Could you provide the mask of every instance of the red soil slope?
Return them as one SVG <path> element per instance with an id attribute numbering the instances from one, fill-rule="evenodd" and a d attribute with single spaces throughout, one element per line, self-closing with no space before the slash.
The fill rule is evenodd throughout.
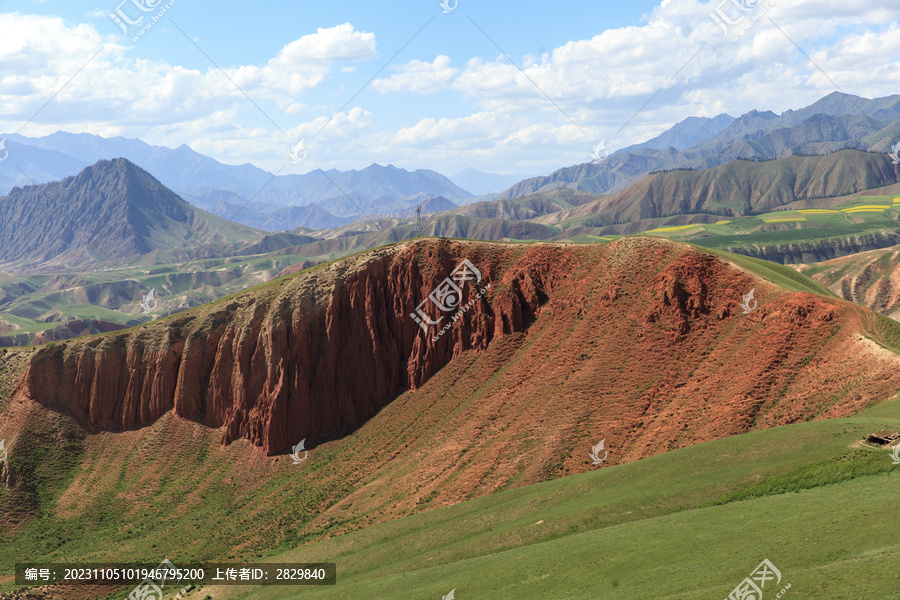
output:
<path id="1" fill-rule="evenodd" d="M 606 245 L 578 246 L 429 241 L 401 243 L 320 267 L 228 299 L 126 331 L 66 342 L 37 350 L 12 402 L 36 402 L 75 417 L 91 432 L 144 428 L 166 413 L 222 430 L 224 444 L 242 436 L 271 456 L 306 438 L 322 441 L 362 424 L 404 392 L 413 388 L 387 410 L 420 450 L 401 454 L 423 492 L 395 503 L 400 509 L 453 473 L 440 487 L 444 501 L 541 480 L 558 473 L 590 468 L 586 450 L 604 436 L 612 452 L 607 463 L 616 463 L 703 441 L 807 419 L 845 416 L 890 396 L 900 387 L 898 357 L 865 337 L 880 324 L 869 311 L 840 300 L 786 291 L 717 257 L 680 243 L 648 238 L 625 238 Z M 463 305 L 475 301 L 442 337 L 434 326 L 426 336 L 409 314 L 464 259 L 470 260 L 484 276 L 477 289 L 490 288 L 478 299 L 471 282 L 464 285 Z M 745 316 L 737 303 L 754 286 L 760 308 Z M 433 319 L 441 314 L 433 305 L 427 312 Z"/>

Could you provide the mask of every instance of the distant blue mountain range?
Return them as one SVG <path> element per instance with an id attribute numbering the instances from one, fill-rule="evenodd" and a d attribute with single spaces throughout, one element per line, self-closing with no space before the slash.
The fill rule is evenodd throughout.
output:
<path id="1" fill-rule="evenodd" d="M 439 173 L 429 170 L 408 171 L 391 165 L 383 166 L 375 164 L 359 171 L 317 170 L 301 175 L 276 176 L 253 165 L 227 165 L 197 152 L 185 145 L 174 149 L 150 145 L 138 139 L 106 138 L 94 135 L 58 132 L 42 138 L 30 138 L 16 134 L 0 135 L 6 142 L 7 159 L 0 164 L 0 194 L 6 194 L 13 188 L 59 180 L 76 174 L 98 161 L 125 158 L 150 173 L 166 186 L 197 206 L 244 224 L 274 223 L 281 229 L 303 226 L 334 226 L 377 215 L 387 215 L 405 211 L 430 198 L 442 197 L 458 205 L 476 197 Z M 305 210 L 285 210 L 303 206 Z"/>

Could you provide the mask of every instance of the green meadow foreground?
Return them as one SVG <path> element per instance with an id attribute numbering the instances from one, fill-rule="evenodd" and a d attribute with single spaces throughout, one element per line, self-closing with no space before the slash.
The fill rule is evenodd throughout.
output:
<path id="1" fill-rule="evenodd" d="M 876 429 L 900 429 L 900 400 L 876 406 L 854 418 L 803 423 L 756 432 L 673 451 L 635 462 L 504 492 L 397 520 L 265 558 L 261 562 L 337 562 L 338 585 L 326 587 L 221 587 L 200 589 L 189 598 L 242 599 L 360 599 L 440 598 L 454 589 L 457 598 L 577 599 L 724 598 L 767 557 L 782 573 L 780 586 L 765 589 L 768 599 L 789 583 L 785 598 L 900 600 L 900 466 L 893 466 L 888 452 L 854 447 L 854 443 Z"/>
<path id="2" fill-rule="evenodd" d="M 893 466 L 888 452 L 854 445 L 874 430 L 900 429 L 900 400 L 877 406 L 852 418 L 802 423 L 746 434 L 676 450 L 637 461 L 499 493 L 305 545 L 291 551 L 257 557 L 257 562 L 337 562 L 337 586 L 204 587 L 186 596 L 192 599 L 274 599 L 440 598 L 456 588 L 456 598 L 644 599 L 649 598 L 723 598 L 766 557 L 782 572 L 782 585 L 791 584 L 787 597 L 843 600 L 854 598 L 900 600 L 900 508 L 900 466 Z M 104 530 L 66 543 L 67 553 L 95 552 Z M 153 528 L 160 525 L 149 515 L 138 515 L 132 526 Z M 178 564 L 178 544 L 156 549 Z M 215 532 L 193 532 L 196 537 L 218 538 Z M 3 553 L 10 560 L 17 552 L 8 545 Z M 120 521 L 105 526 L 114 529 L 130 526 Z M 169 586 L 169 599 L 178 590 Z"/>

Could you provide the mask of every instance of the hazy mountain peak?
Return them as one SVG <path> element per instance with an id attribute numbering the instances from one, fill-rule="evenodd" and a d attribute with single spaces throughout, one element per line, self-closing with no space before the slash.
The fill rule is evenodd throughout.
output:
<path id="1" fill-rule="evenodd" d="M 736 120 L 725 112 L 711 118 L 690 116 L 679 122 L 661 134 L 647 141 L 618 150 L 615 154 L 636 151 L 643 148 L 647 148 L 655 150 L 661 150 L 672 147 L 679 151 L 690 147 L 700 141 L 716 135 Z"/>
<path id="2" fill-rule="evenodd" d="M 235 240 L 254 239 L 253 230 L 211 220 L 216 219 L 192 207 L 163 185 L 150 174 L 125 158 L 110 159 L 102 160 L 61 181 L 15 189 L 0 201 L 0 263 L 12 269 L 31 267 L 45 269 L 86 265 L 100 261 L 125 259 L 161 249 L 194 247 L 226 234 Z"/>

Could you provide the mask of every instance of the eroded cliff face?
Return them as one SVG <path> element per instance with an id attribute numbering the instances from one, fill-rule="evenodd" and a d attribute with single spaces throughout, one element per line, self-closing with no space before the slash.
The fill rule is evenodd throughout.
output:
<path id="1" fill-rule="evenodd" d="M 897 245 L 900 241 L 900 235 L 895 230 L 882 231 L 853 236 L 846 239 L 839 238 L 816 240 L 808 242 L 784 244 L 775 244 L 764 246 L 755 245 L 747 247 L 743 246 L 729 247 L 725 249 L 730 252 L 783 264 L 816 263 L 842 257 L 851 257 L 856 254 Z"/>
<path id="2" fill-rule="evenodd" d="M 670 448 L 805 419 L 849 414 L 886 397 L 900 386 L 897 357 L 863 353 L 864 310 L 808 293 L 790 293 L 739 269 L 724 260 L 677 243 L 646 238 L 625 238 L 609 244 L 588 246 L 534 245 L 439 241 L 404 242 L 339 261 L 137 328 L 37 349 L 15 395 L 19 401 L 34 401 L 76 417 L 88 431 L 116 431 L 145 427 L 172 409 L 177 417 L 221 429 L 223 444 L 242 437 L 273 456 L 306 438 L 309 446 L 361 425 L 405 390 L 418 389 L 457 357 L 478 355 L 478 376 L 497 404 L 477 422 L 512 422 L 540 430 L 567 449 L 564 462 L 579 463 L 567 437 L 588 419 L 601 419 L 611 439 L 630 448 L 616 460 L 631 460 Z M 463 297 L 430 296 L 466 260 L 481 273 L 458 281 Z M 760 309 L 744 316 L 737 303 L 754 285 Z M 428 392 L 429 402 L 443 402 L 441 390 L 456 397 L 459 385 L 449 382 Z M 465 312 L 442 312 L 434 302 L 465 307 Z M 541 462 L 525 480 L 541 480 Z M 411 315 L 425 323 L 437 321 L 423 330 Z M 546 398 L 532 408 L 530 398 Z"/>
<path id="3" fill-rule="evenodd" d="M 553 264 L 531 264 L 527 271 L 510 277 L 503 266 L 526 250 L 490 245 L 432 241 L 397 245 L 279 281 L 257 290 L 121 333 L 71 341 L 38 350 L 15 395 L 70 413 L 91 431 L 132 429 L 147 426 L 173 408 L 177 416 L 223 429 L 223 444 L 243 436 L 272 456 L 299 441 L 358 426 L 401 392 L 418 386 L 461 351 L 484 349 L 496 335 L 522 330 L 546 294 L 566 275 L 566 259 Z M 431 321 L 440 321 L 425 332 L 411 316 L 420 304 L 465 258 L 478 268 L 482 281 L 461 281 L 463 313 L 443 335 L 438 335 L 452 317 L 427 301 L 423 310 Z"/>
<path id="4" fill-rule="evenodd" d="M 896 320 L 900 319 L 900 247 L 894 246 L 888 248 L 856 254 L 819 263 L 807 265 L 798 265 L 794 268 L 812 278 L 844 299 L 860 304 Z"/>

